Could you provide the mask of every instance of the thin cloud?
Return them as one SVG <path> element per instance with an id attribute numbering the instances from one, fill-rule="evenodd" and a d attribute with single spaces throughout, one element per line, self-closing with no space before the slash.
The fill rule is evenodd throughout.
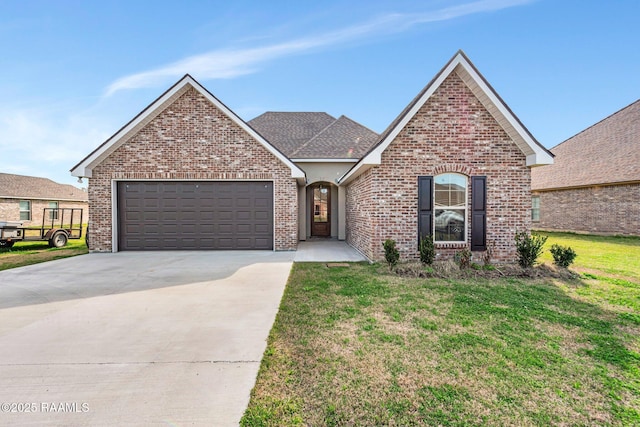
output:
<path id="1" fill-rule="evenodd" d="M 11 158 L 12 162 L 5 164 L 2 168 L 3 172 L 47 177 L 58 182 L 77 185 L 74 178 L 70 177 L 68 170 L 75 160 L 80 158 L 95 142 L 105 140 L 109 135 L 108 130 L 111 123 L 102 123 L 100 118 L 93 118 L 82 113 L 78 113 L 63 117 L 49 109 L 30 109 L 8 108 L 0 110 L 0 150 L 6 158 Z"/>
<path id="2" fill-rule="evenodd" d="M 368 22 L 320 35 L 262 47 L 233 50 L 217 50 L 189 57 L 155 69 L 126 76 L 118 79 L 108 86 L 104 96 L 109 96 L 119 91 L 124 90 L 158 86 L 189 73 L 201 79 L 228 79 L 257 72 L 261 65 L 278 58 L 308 52 L 314 49 L 333 46 L 346 42 L 355 41 L 378 35 L 403 32 L 417 25 L 450 20 L 469 15 L 494 11 L 526 4 L 536 0 L 482 0 L 418 14 L 388 14 Z"/>

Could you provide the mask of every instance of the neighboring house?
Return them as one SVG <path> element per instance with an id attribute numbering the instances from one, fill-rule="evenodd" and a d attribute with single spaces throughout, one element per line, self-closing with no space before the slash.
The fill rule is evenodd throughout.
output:
<path id="1" fill-rule="evenodd" d="M 556 146 L 551 151 L 556 156 L 554 165 L 534 169 L 532 176 L 533 204 L 532 216 L 534 228 L 544 230 L 566 231 L 601 234 L 640 235 L 640 99 Z"/>
<path id="2" fill-rule="evenodd" d="M 88 195 L 86 191 L 71 185 L 60 184 L 46 178 L 0 173 L 0 221 L 20 221 L 25 226 L 41 225 L 45 208 L 83 208 L 83 222 L 88 221 Z M 49 211 L 47 220 L 51 219 L 50 215 L 56 215 Z"/>
<path id="3" fill-rule="evenodd" d="M 332 236 L 343 239 L 374 261 L 383 257 L 382 242 L 388 238 L 395 239 L 404 259 L 417 259 L 419 236 L 434 235 L 438 257 L 444 258 L 468 247 L 480 258 L 489 246 L 496 261 L 512 261 L 515 257 L 514 234 L 530 228 L 530 167 L 552 163 L 552 155 L 534 139 L 462 52 L 458 52 L 380 136 L 343 116 L 337 119 L 324 113 L 286 113 L 268 112 L 246 123 L 188 74 L 72 169 L 73 176 L 89 178 L 91 251 L 170 249 L 257 249 L 296 250 L 297 242 L 312 237 Z"/>

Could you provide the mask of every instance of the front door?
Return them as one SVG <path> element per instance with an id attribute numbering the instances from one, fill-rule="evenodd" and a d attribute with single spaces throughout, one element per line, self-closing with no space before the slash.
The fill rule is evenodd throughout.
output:
<path id="1" fill-rule="evenodd" d="M 330 187 L 325 184 L 319 184 L 313 187 L 311 221 L 311 236 L 327 237 L 331 236 L 331 231 L 330 226 L 331 222 L 330 215 Z"/>

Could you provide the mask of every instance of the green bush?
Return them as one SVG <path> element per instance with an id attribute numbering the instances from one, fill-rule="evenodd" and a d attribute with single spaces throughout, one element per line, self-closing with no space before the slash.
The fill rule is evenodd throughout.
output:
<path id="1" fill-rule="evenodd" d="M 518 262 L 521 267 L 528 268 L 532 267 L 536 262 L 543 250 L 543 246 L 547 240 L 547 236 L 531 235 L 524 231 L 515 233 L 516 246 L 518 257 Z"/>
<path id="2" fill-rule="evenodd" d="M 471 260 L 472 254 L 470 250 L 465 248 L 461 251 L 456 253 L 454 257 L 455 262 L 459 265 L 460 269 L 465 269 L 470 268 L 471 264 Z"/>
<path id="3" fill-rule="evenodd" d="M 493 242 L 489 242 L 484 253 L 482 257 L 483 259 L 483 263 L 485 267 L 492 265 L 494 246 Z"/>
<path id="4" fill-rule="evenodd" d="M 419 244 L 419 248 L 420 258 L 421 262 L 426 265 L 432 265 L 435 259 L 435 249 L 432 236 L 431 235 L 424 237 L 420 240 Z"/>
<path id="5" fill-rule="evenodd" d="M 388 239 L 383 243 L 383 247 L 385 252 L 385 259 L 388 264 L 391 270 L 397 263 L 399 259 L 399 252 L 396 247 L 396 243 L 393 239 Z"/>
<path id="6" fill-rule="evenodd" d="M 577 255 L 571 247 L 567 247 L 556 244 L 553 244 L 550 250 L 554 260 L 555 264 L 561 267 L 566 268 L 573 263 L 574 260 Z"/>

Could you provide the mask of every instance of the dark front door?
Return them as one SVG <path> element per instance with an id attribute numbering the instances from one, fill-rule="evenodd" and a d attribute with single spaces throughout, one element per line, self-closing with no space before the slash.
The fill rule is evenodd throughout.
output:
<path id="1" fill-rule="evenodd" d="M 328 237 L 331 235 L 330 202 L 330 187 L 325 184 L 320 184 L 312 187 L 312 201 L 311 236 Z"/>

